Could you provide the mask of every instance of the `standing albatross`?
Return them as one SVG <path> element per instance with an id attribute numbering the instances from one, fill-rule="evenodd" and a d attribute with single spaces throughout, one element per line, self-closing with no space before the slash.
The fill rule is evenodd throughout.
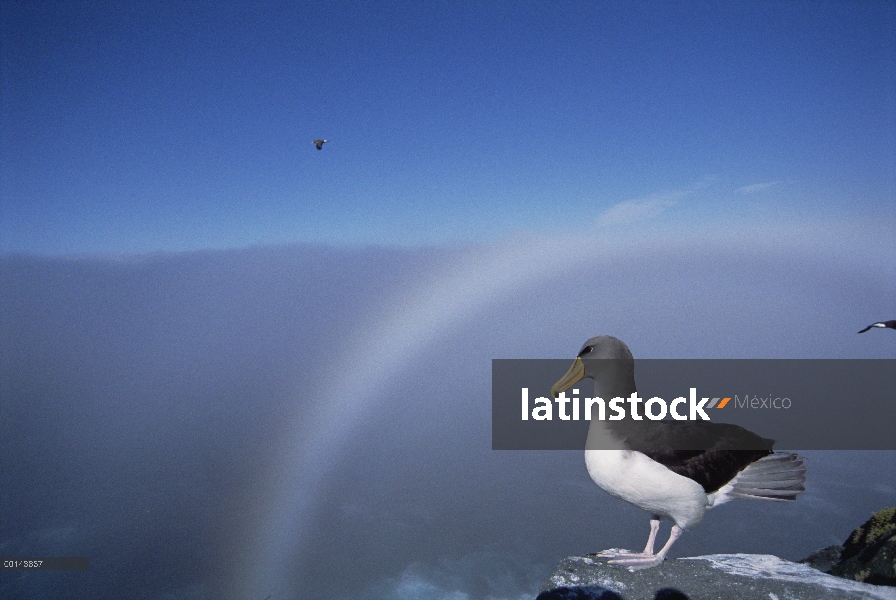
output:
<path id="1" fill-rule="evenodd" d="M 634 570 L 654 567 L 663 562 L 671 547 L 685 529 L 699 523 L 708 509 L 738 497 L 792 502 L 804 490 L 805 472 L 802 459 L 795 454 L 772 452 L 774 443 L 736 425 L 698 421 L 605 421 L 591 419 L 585 453 L 586 466 L 593 481 L 610 494 L 648 511 L 652 516 L 646 548 L 640 553 L 614 549 L 601 552 L 599 556 Z M 627 398 L 637 392 L 634 377 L 634 359 L 629 349 L 622 341 L 610 336 L 596 336 L 586 341 L 569 371 L 550 389 L 553 398 L 586 377 L 594 380 L 594 396 L 608 400 L 615 397 Z M 661 517 L 674 522 L 669 539 L 659 552 L 653 553 Z M 704 450 L 679 450 L 694 442 Z"/>

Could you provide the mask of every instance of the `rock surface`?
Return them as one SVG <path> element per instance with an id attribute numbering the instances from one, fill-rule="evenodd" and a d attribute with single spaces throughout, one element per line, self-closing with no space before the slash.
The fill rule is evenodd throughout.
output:
<path id="1" fill-rule="evenodd" d="M 655 568 L 632 572 L 594 556 L 570 557 L 562 561 L 552 576 L 542 587 L 537 600 L 792 600 L 837 600 L 852 599 L 875 600 L 896 600 L 896 588 L 874 585 L 845 579 L 821 572 L 805 564 L 790 562 L 771 555 L 729 554 L 667 560 Z"/>

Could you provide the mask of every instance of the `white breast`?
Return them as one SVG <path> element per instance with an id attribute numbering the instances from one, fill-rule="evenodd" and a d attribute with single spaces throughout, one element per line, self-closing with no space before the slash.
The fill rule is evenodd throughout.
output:
<path id="1" fill-rule="evenodd" d="M 671 518 L 681 529 L 700 523 L 709 504 L 707 496 L 701 485 L 686 477 L 677 474 L 639 452 L 627 450 L 585 450 L 586 464 L 589 474 L 595 483 L 609 493 L 653 514 Z"/>

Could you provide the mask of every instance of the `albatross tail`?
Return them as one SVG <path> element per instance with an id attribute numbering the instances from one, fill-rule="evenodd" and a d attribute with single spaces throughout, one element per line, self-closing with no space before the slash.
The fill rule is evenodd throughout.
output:
<path id="1" fill-rule="evenodd" d="M 761 459 L 749 465 L 732 480 L 721 492 L 727 497 L 751 498 L 780 501 L 792 501 L 805 490 L 806 468 L 803 464 L 803 459 L 796 454 L 788 453 L 775 453 Z"/>

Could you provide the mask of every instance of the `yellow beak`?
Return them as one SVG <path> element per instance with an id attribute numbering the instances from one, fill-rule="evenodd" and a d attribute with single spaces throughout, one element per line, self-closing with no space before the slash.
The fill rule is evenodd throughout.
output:
<path id="1" fill-rule="evenodd" d="M 558 393 L 566 391 L 585 376 L 584 364 L 581 358 L 577 357 L 565 375 L 553 385 L 550 391 L 552 398 L 556 399 Z"/>

